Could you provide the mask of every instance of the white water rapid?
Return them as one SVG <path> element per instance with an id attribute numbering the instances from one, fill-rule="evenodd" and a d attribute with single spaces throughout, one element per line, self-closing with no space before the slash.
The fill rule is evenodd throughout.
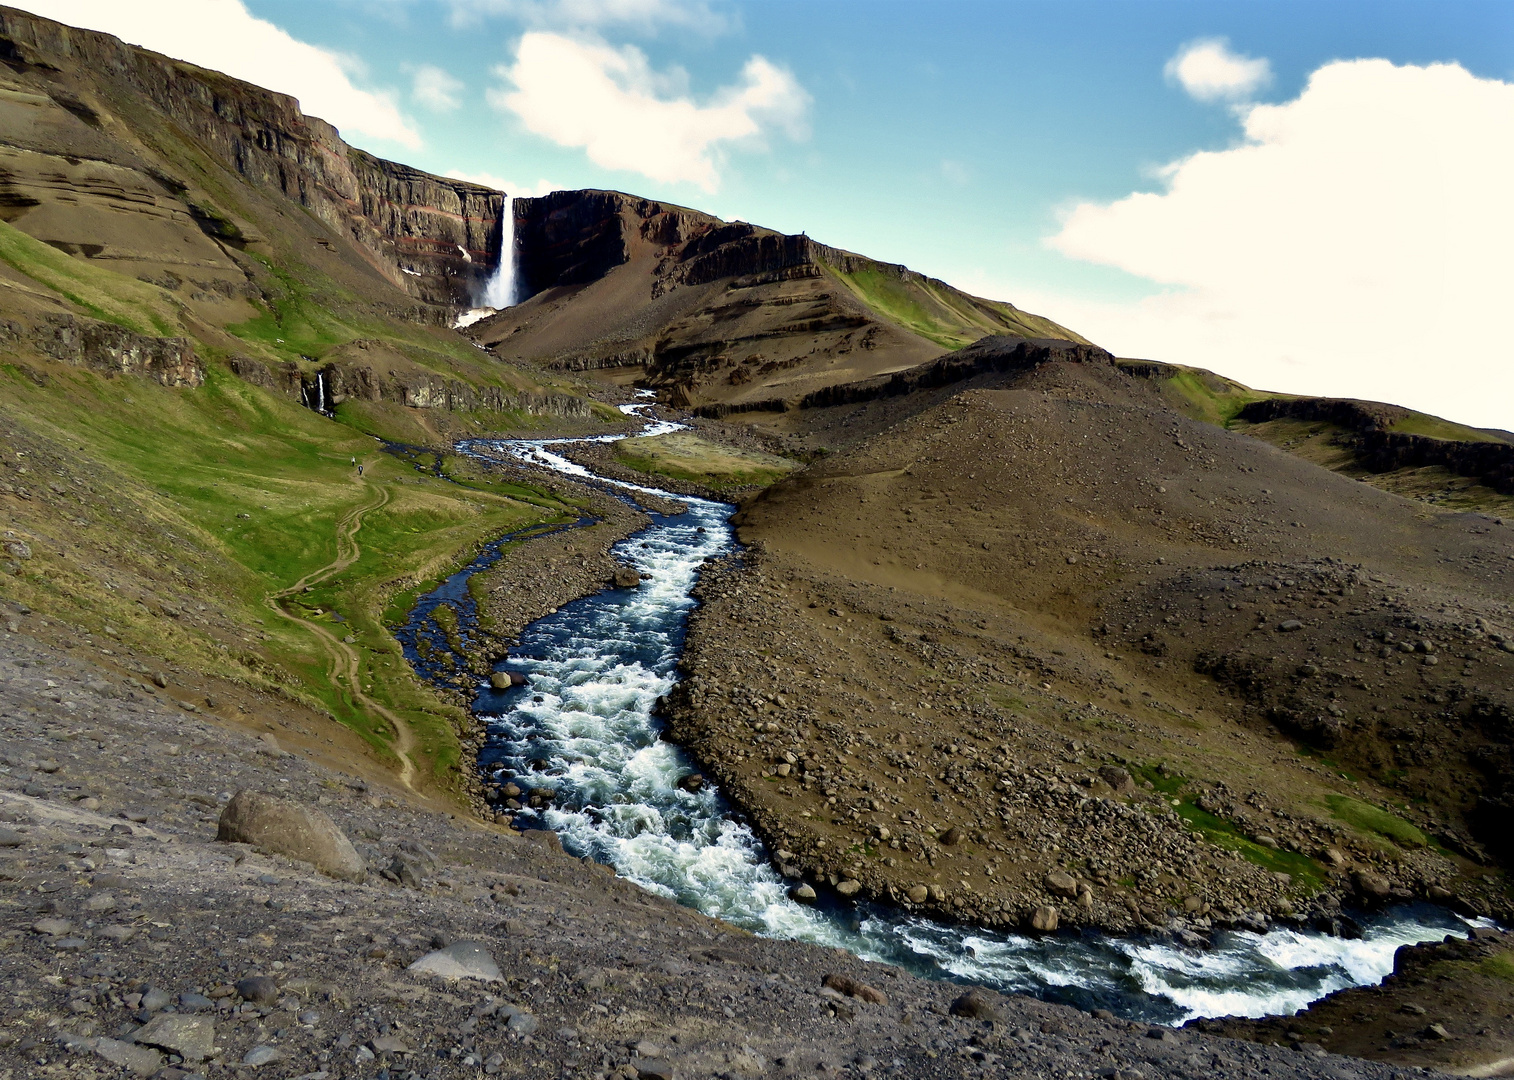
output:
<path id="1" fill-rule="evenodd" d="M 1203 951 L 1152 939 L 1121 939 L 1092 934 L 1032 938 L 934 922 L 882 907 L 834 902 L 811 908 L 793 902 L 762 845 L 711 784 L 692 794 L 676 785 L 694 766 L 683 750 L 662 740 L 653 704 L 674 685 L 695 580 L 704 561 L 735 549 L 729 505 L 598 477 L 553 450 L 574 441 L 611 442 L 622 435 L 590 440 L 468 441 L 458 449 L 484 457 L 511 457 L 612 488 L 651 492 L 685 504 L 685 513 L 654 517 L 652 525 L 616 545 L 614 554 L 644 575 L 637 589 L 611 589 L 575 602 L 529 626 L 500 668 L 524 673 L 529 685 L 503 692 L 482 684 L 474 707 L 491 734 L 479 764 L 494 780 L 556 792 L 546 809 L 521 812 L 518 823 L 556 829 L 568 851 L 603 861 L 643 887 L 762 935 L 816 942 L 934 976 L 975 982 L 1170 1025 L 1198 1016 L 1287 1014 L 1336 989 L 1377 982 L 1390 972 L 1397 946 L 1467 933 L 1468 924 L 1447 911 L 1426 906 L 1405 908 L 1363 920 L 1364 936 L 1357 941 L 1283 928 L 1260 934 L 1222 930 Z M 651 421 L 644 434 L 673 431 L 682 425 Z M 462 596 L 463 572 L 448 587 Z M 645 406 L 629 405 L 622 410 L 636 416 Z"/>

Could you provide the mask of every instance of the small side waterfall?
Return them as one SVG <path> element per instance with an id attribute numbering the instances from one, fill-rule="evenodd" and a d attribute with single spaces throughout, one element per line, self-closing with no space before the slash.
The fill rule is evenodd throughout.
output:
<path id="1" fill-rule="evenodd" d="M 334 404 L 331 397 L 328 371 L 320 370 L 315 373 L 314 379 L 301 379 L 300 400 L 302 405 L 312 410 L 327 416 L 332 416 L 334 412 Z"/>
<path id="2" fill-rule="evenodd" d="M 501 248 L 496 271 L 486 282 L 481 305 L 499 310 L 508 307 L 517 302 L 516 278 L 517 262 L 514 236 L 513 209 L 514 198 L 507 197 L 504 207 L 501 234 Z"/>

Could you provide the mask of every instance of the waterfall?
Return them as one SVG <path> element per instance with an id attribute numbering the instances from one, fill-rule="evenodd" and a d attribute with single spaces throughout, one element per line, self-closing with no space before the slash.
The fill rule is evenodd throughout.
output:
<path id="1" fill-rule="evenodd" d="M 516 251 L 514 237 L 513 210 L 514 198 L 506 197 L 501 230 L 501 246 L 496 270 L 486 283 L 482 301 L 483 306 L 498 309 L 509 307 L 516 302 Z"/>

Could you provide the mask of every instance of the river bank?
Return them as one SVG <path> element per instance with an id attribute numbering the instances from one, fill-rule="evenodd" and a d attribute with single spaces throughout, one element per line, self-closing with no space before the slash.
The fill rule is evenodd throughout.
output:
<path id="1" fill-rule="evenodd" d="M 488 731 L 479 757 L 489 784 L 517 810 L 515 823 L 554 829 L 571 851 L 603 861 L 642 886 L 759 933 L 831 944 L 928 973 L 944 971 L 992 985 L 1075 1001 L 1086 1009 L 1107 1007 L 1145 1019 L 1180 1020 L 1187 1016 L 1251 1010 L 1253 1015 L 1299 1007 L 1333 988 L 1381 976 L 1398 944 L 1455 931 L 1464 924 L 1434 911 L 1374 916 L 1359 943 L 1304 932 L 1296 940 L 1328 942 L 1334 959 L 1321 966 L 1279 964 L 1273 954 L 1294 930 L 1259 936 L 1218 931 L 1197 965 L 1180 940 L 1024 938 L 915 919 L 898 909 L 857 904 L 837 880 L 809 893 L 819 904 L 808 908 L 788 866 L 779 873 L 749 828 L 678 747 L 663 741 L 655 707 L 677 684 L 685 622 L 695 603 L 690 594 L 706 561 L 730 550 L 729 506 L 689 497 L 684 514 L 661 519 L 617 545 L 611 554 L 639 571 L 639 584 L 586 596 L 528 627 L 500 670 L 522 685 L 481 692 L 473 707 Z M 584 469 L 561 455 L 561 445 L 499 444 L 499 450 L 585 478 Z"/>

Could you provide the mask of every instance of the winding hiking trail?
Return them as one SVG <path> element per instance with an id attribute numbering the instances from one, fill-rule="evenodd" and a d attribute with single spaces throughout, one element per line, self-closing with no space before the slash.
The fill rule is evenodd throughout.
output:
<path id="1" fill-rule="evenodd" d="M 366 515 L 385 506 L 391 498 L 388 487 L 380 485 L 378 501 L 351 510 L 336 521 L 337 557 L 331 562 L 307 574 L 290 586 L 267 596 L 267 603 L 277 614 L 310 630 L 321 642 L 329 660 L 328 676 L 336 686 L 345 680 L 346 688 L 355 702 L 388 722 L 394 730 L 395 740 L 392 748 L 400 762 L 399 780 L 408 790 L 415 791 L 414 782 L 416 771 L 412 757 L 416 744 L 414 732 L 406 721 L 362 692 L 359 676 L 361 661 L 356 650 L 338 638 L 322 625 L 294 614 L 284 607 L 282 601 L 328 579 L 350 567 L 361 555 L 362 549 L 355 538 Z M 354 482 L 366 489 L 373 486 L 368 480 L 354 476 Z"/>

